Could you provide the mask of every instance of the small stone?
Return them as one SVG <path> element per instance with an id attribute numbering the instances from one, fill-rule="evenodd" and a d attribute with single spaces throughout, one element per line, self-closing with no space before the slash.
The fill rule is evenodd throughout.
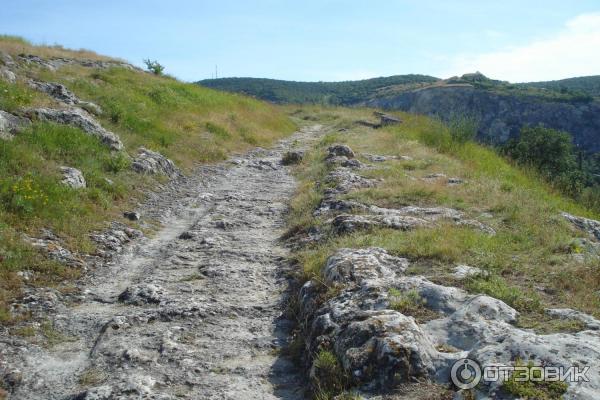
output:
<path id="1" fill-rule="evenodd" d="M 30 123 L 30 121 L 26 119 L 17 116 L 0 110 L 0 139 L 5 139 L 10 140 L 13 136 L 21 131 L 23 127 L 24 127 Z"/>
<path id="2" fill-rule="evenodd" d="M 141 217 L 141 216 L 138 212 L 128 211 L 123 213 L 123 216 L 128 219 L 132 221 L 136 221 L 140 219 Z"/>
<path id="3" fill-rule="evenodd" d="M 189 240 L 194 238 L 195 236 L 194 234 L 188 231 L 186 231 L 182 233 L 177 237 L 180 239 L 185 240 Z"/>
<path id="4" fill-rule="evenodd" d="M 131 167 L 134 171 L 143 174 L 162 174 L 174 178 L 180 175 L 180 171 L 179 170 L 172 161 L 161 154 L 142 147 L 139 150 L 138 156 L 133 161 Z"/>
<path id="5" fill-rule="evenodd" d="M 452 275 L 455 279 L 459 280 L 463 280 L 467 278 L 479 275 L 487 275 L 484 271 L 479 268 L 473 267 L 466 265 L 458 265 L 453 269 L 453 273 Z"/>
<path id="6" fill-rule="evenodd" d="M 328 148 L 328 152 L 330 157 L 337 156 L 344 156 L 348 158 L 354 158 L 355 156 L 354 152 L 352 150 L 349 146 L 340 144 L 336 144 L 338 145 L 333 145 Z"/>
<path id="7" fill-rule="evenodd" d="M 1 79 L 13 84 L 16 82 L 16 76 L 13 72 L 6 68 L 0 68 L 0 79 Z"/>
<path id="8" fill-rule="evenodd" d="M 69 167 L 63 167 L 65 166 L 59 168 L 63 174 L 63 178 L 61 182 L 63 184 L 74 189 L 80 189 L 86 187 L 86 182 L 82 172 L 77 169 Z"/>

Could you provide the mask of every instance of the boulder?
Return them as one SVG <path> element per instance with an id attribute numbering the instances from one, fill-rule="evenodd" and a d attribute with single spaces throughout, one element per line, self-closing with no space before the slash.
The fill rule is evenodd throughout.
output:
<path id="1" fill-rule="evenodd" d="M 355 156 L 354 152 L 352 150 L 349 146 L 341 144 L 335 144 L 337 145 L 333 145 L 328 148 L 328 157 L 340 156 L 344 156 L 348 158 L 354 158 Z"/>
<path id="2" fill-rule="evenodd" d="M 30 123 L 30 121 L 24 118 L 21 118 L 15 115 L 8 113 L 4 111 L 0 110 L 0 139 L 4 139 L 9 140 L 22 129 Z"/>
<path id="3" fill-rule="evenodd" d="M 159 153 L 142 147 L 139 150 L 138 156 L 134 159 L 131 166 L 134 171 L 143 174 L 162 174 L 174 178 L 180 175 L 180 171 L 171 160 Z"/>
<path id="4" fill-rule="evenodd" d="M 16 75 L 10 70 L 6 68 L 2 67 L 0 67 L 0 79 L 4 80 L 10 83 L 15 83 L 16 81 Z"/>
<path id="5" fill-rule="evenodd" d="M 0 64 L 2 64 L 6 66 L 14 66 L 15 64 L 14 59 L 7 53 L 1 50 L 0 51 Z"/>
<path id="6" fill-rule="evenodd" d="M 137 212 L 131 211 L 127 211 L 123 213 L 123 215 L 124 217 L 132 221 L 136 221 L 140 219 L 141 217 L 141 215 Z"/>
<path id="7" fill-rule="evenodd" d="M 568 221 L 576 227 L 581 230 L 587 233 L 596 239 L 600 241 L 600 222 L 598 221 L 582 217 L 572 215 L 568 213 L 564 212 L 561 215 Z"/>
<path id="8" fill-rule="evenodd" d="M 123 145 L 119 137 L 115 134 L 105 129 L 87 112 L 78 108 L 60 109 L 38 108 L 33 108 L 24 110 L 25 115 L 32 119 L 70 125 L 81 129 L 85 132 L 91 135 L 99 138 L 102 143 L 108 146 L 113 150 L 121 150 Z"/>
<path id="9" fill-rule="evenodd" d="M 59 167 L 63 175 L 63 178 L 61 182 L 63 184 L 74 189 L 80 189 L 86 187 L 86 182 L 84 177 L 81 171 L 77 169 L 69 167 L 63 167 Z"/>
<path id="10" fill-rule="evenodd" d="M 125 291 L 120 294 L 118 298 L 119 301 L 128 304 L 142 305 L 147 304 L 159 304 L 166 294 L 165 290 L 158 285 L 148 283 L 150 284 L 142 284 L 135 286 L 128 287 Z"/>

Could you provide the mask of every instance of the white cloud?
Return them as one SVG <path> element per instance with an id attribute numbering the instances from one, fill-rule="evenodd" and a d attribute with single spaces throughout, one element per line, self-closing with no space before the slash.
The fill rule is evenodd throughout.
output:
<path id="1" fill-rule="evenodd" d="M 459 56 L 452 60 L 448 69 L 442 76 L 447 77 L 465 73 L 479 71 L 492 78 L 515 82 L 553 80 L 586 75 L 600 75 L 600 13 L 581 15 L 566 22 L 565 27 L 555 35 L 495 52 Z"/>

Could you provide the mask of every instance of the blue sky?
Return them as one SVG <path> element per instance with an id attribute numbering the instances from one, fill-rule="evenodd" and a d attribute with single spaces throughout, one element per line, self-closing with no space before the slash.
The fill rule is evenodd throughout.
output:
<path id="1" fill-rule="evenodd" d="M 209 78 L 218 64 L 219 76 L 246 76 L 315 81 L 345 80 L 410 73 L 430 74 L 441 78 L 478 70 L 491 77 L 513 81 L 545 80 L 600 73 L 600 4 L 599 0 L 491 1 L 459 0 L 455 1 L 411 0 L 330 1 L 324 0 L 270 1 L 244 1 L 222 0 L 204 1 L 28 0 L 0 0 L 1 33 L 20 35 L 36 43 L 59 44 L 72 48 L 87 48 L 141 65 L 144 58 L 156 59 L 166 66 L 167 72 L 181 79 L 191 81 Z"/>

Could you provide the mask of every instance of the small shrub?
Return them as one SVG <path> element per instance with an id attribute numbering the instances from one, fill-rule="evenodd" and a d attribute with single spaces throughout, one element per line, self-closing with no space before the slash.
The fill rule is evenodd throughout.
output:
<path id="1" fill-rule="evenodd" d="M 9 187 L 5 187 L 2 194 L 3 194 L 4 202 L 12 212 L 23 215 L 31 214 L 37 209 L 43 207 L 48 204 L 48 196 L 42 189 L 38 182 L 31 176 L 25 176 L 25 177 L 18 179 Z"/>
<path id="2" fill-rule="evenodd" d="M 156 61 L 152 61 L 149 59 L 145 59 L 144 62 L 146 65 L 147 70 L 151 72 L 156 75 L 162 75 L 163 71 L 164 71 L 165 67 Z"/>
<path id="3" fill-rule="evenodd" d="M 115 155 L 110 156 L 106 159 L 105 163 L 105 167 L 108 172 L 111 172 L 116 174 L 129 168 L 131 164 L 131 160 L 124 152 L 120 152 Z"/>
<path id="4" fill-rule="evenodd" d="M 503 383 L 502 388 L 507 392 L 520 398 L 542 400 L 549 400 L 560 399 L 565 392 L 567 391 L 568 387 L 567 383 L 561 381 L 555 382 L 547 382 L 543 380 L 543 371 L 538 369 L 533 369 L 534 365 L 530 361 L 526 366 L 521 360 L 517 359 L 514 366 L 521 367 L 527 366 L 528 370 L 528 375 L 534 377 L 535 381 L 530 380 L 522 381 L 520 373 L 516 371 Z"/>
<path id="5" fill-rule="evenodd" d="M 477 134 L 478 130 L 479 123 L 477 119 L 473 116 L 463 115 L 453 115 L 447 123 L 450 135 L 454 143 L 461 144 L 474 140 Z"/>
<path id="6" fill-rule="evenodd" d="M 313 362 L 315 370 L 314 382 L 313 383 L 316 389 L 316 398 L 321 399 L 330 399 L 344 391 L 348 383 L 348 378 L 339 361 L 335 355 L 331 351 L 321 350 L 316 356 Z"/>

